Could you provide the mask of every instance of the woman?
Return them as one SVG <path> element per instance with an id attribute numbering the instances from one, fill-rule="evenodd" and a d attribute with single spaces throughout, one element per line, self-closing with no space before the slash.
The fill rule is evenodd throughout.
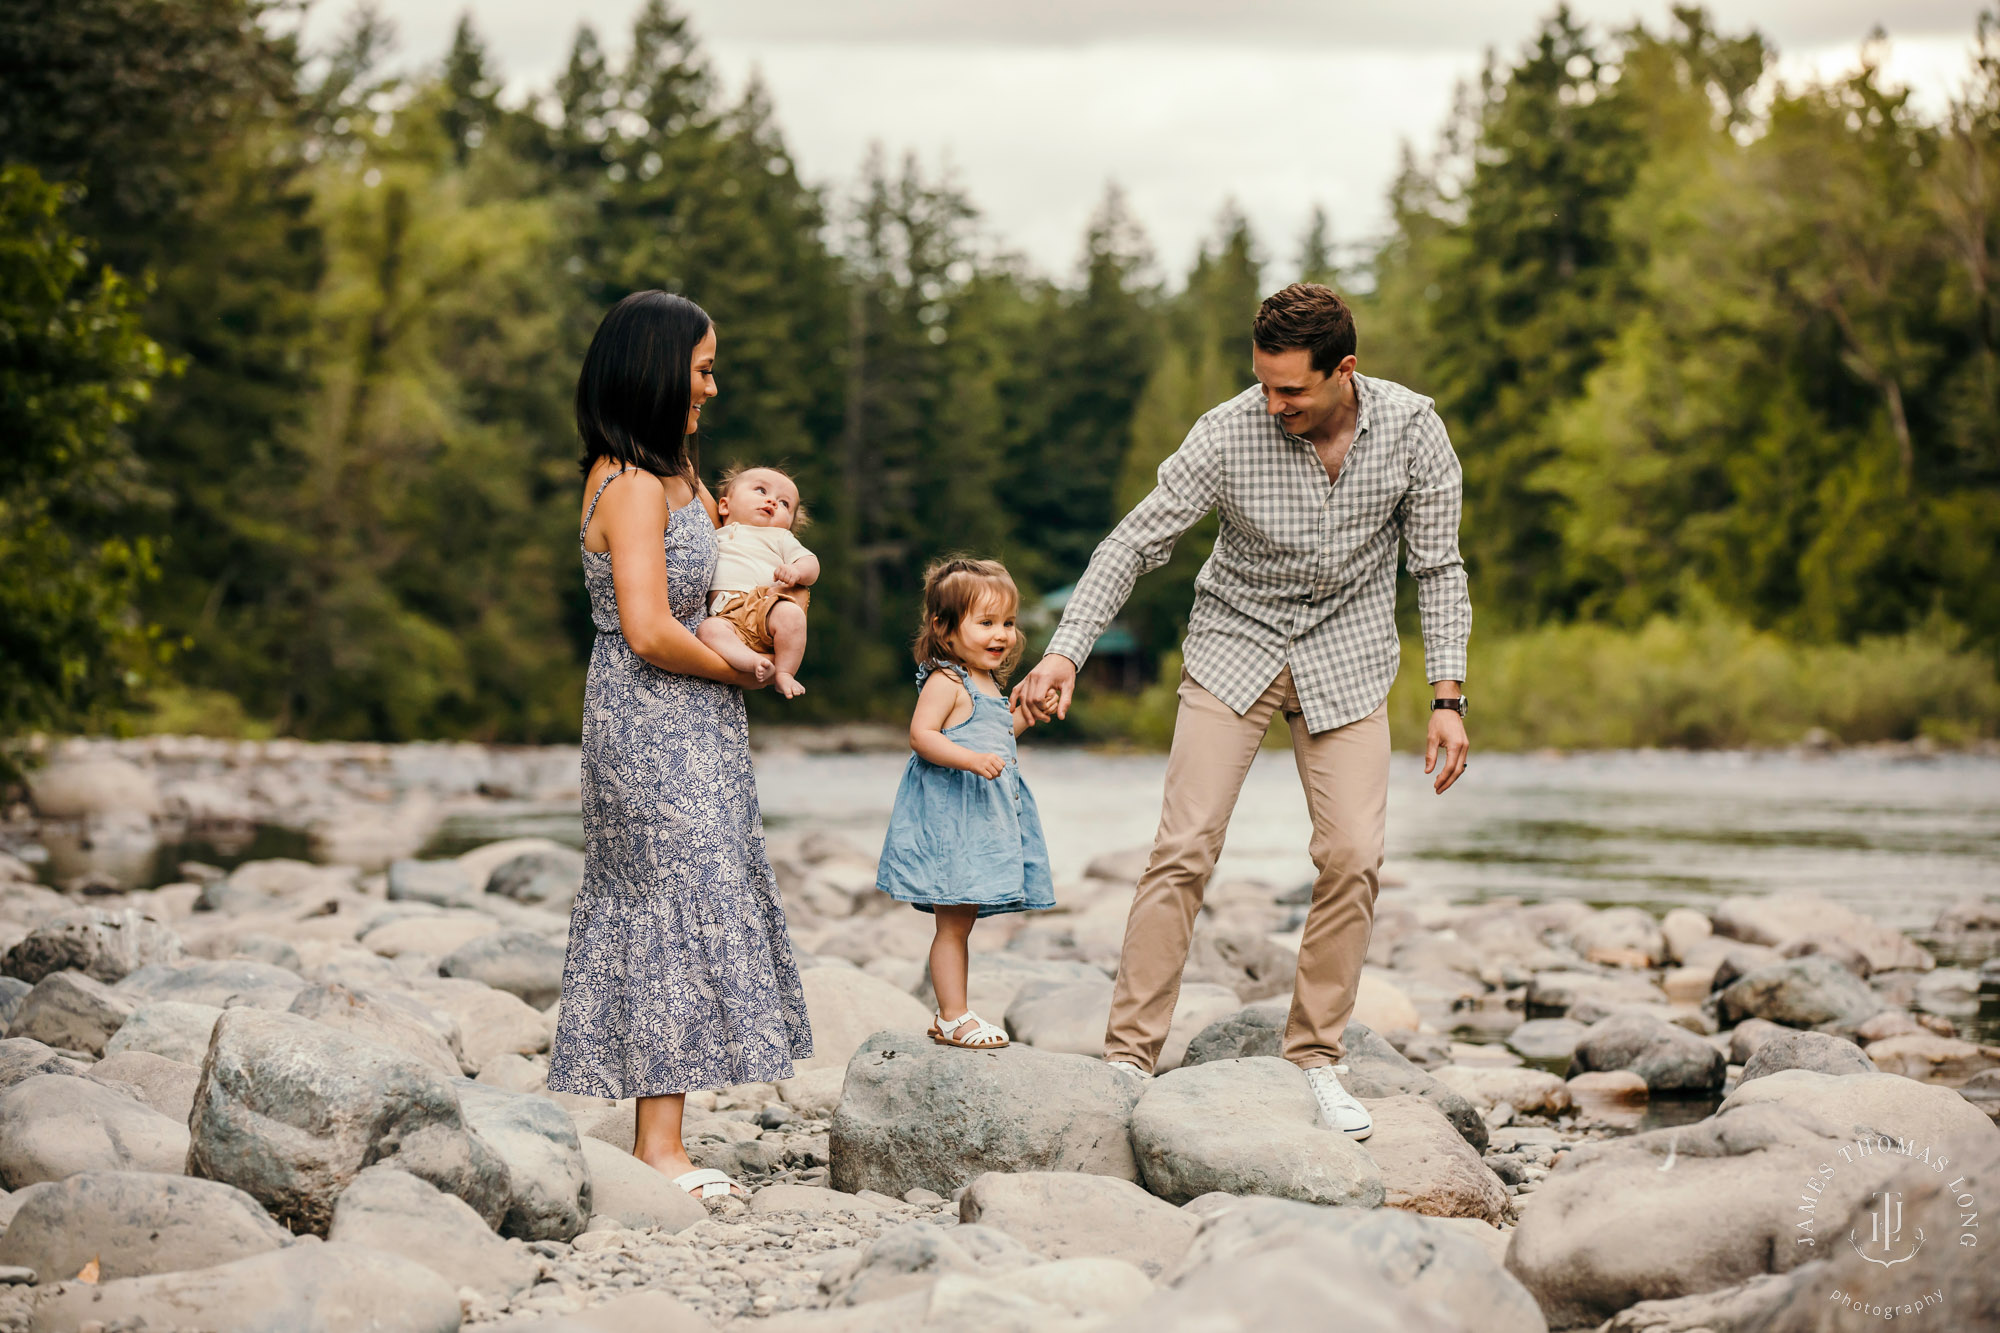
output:
<path id="1" fill-rule="evenodd" d="M 696 474 L 688 445 L 705 403 L 715 395 L 716 333 L 706 313 L 682 297 L 650 290 L 628 296 L 606 314 L 586 354 L 575 397 L 586 484 L 579 541 L 597 636 L 589 665 L 582 732 L 585 880 L 572 910 L 560 1013 L 547 1082 L 552 1091 L 637 1100 L 636 1155 L 702 1199 L 744 1190 L 718 1171 L 695 1171 L 680 1137 L 686 1091 L 787 1078 L 812 1047 L 803 994 L 763 836 L 740 688 L 765 683 L 735 670 L 696 637 L 716 556 L 714 502 Z"/>

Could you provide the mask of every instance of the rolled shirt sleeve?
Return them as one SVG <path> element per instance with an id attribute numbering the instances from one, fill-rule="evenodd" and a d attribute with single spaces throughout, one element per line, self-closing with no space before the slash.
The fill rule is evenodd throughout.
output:
<path id="1" fill-rule="evenodd" d="M 1075 587 L 1047 650 L 1082 667 L 1094 644 L 1125 603 L 1138 577 L 1167 563 L 1176 541 L 1215 506 L 1219 489 L 1221 460 L 1217 435 L 1205 416 L 1157 470 L 1156 485 L 1095 549 L 1087 568 Z"/>
<path id="2" fill-rule="evenodd" d="M 1462 471 L 1443 424 L 1434 411 L 1427 409 L 1413 422 L 1410 485 L 1400 508 L 1400 527 L 1406 550 L 1405 567 L 1417 584 L 1428 681 L 1465 681 L 1472 611 L 1467 577 L 1457 538 L 1462 508 Z"/>

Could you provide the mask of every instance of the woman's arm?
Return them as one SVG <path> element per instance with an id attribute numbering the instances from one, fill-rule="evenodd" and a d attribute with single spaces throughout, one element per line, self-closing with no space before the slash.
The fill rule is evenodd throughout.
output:
<path id="1" fill-rule="evenodd" d="M 910 733 L 911 748 L 922 758 L 936 765 L 971 772 L 989 779 L 997 779 L 1005 769 L 1005 760 L 1000 756 L 975 751 L 949 740 L 942 732 L 963 690 L 960 684 L 943 671 L 936 671 L 925 683 L 912 718 Z"/>
<path id="2" fill-rule="evenodd" d="M 679 622 L 672 612 L 662 543 L 670 514 L 665 486 L 647 473 L 635 471 L 639 481 L 606 487 L 597 509 L 611 556 L 621 631 L 636 655 L 663 670 L 757 689 L 759 683 L 748 673 L 738 672 Z"/>

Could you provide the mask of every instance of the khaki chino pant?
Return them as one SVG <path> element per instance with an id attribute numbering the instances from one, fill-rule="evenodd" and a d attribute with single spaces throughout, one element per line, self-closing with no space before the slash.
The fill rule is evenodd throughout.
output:
<path id="1" fill-rule="evenodd" d="M 1106 1036 L 1106 1059 L 1125 1059 L 1150 1072 L 1168 1034 L 1196 918 L 1245 777 L 1275 711 L 1287 717 L 1313 828 L 1309 850 L 1316 869 L 1282 1055 L 1304 1069 L 1344 1059 L 1343 1033 L 1352 1015 L 1372 927 L 1383 851 L 1390 746 L 1386 704 L 1354 723 L 1313 735 L 1307 731 L 1288 667 L 1241 717 L 1183 672 L 1160 823 L 1148 866 L 1137 887 L 1125 935 Z"/>

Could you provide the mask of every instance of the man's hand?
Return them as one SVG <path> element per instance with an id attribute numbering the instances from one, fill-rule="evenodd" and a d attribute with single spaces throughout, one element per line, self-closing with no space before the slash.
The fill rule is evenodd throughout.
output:
<path id="1" fill-rule="evenodd" d="M 1054 718 L 1066 718 L 1073 695 L 1077 671 L 1076 663 L 1058 654 L 1047 654 L 1010 693 L 1010 706 L 1026 710 L 1035 721 L 1046 722 Z"/>
<path id="2" fill-rule="evenodd" d="M 1468 742 L 1463 718 L 1453 709 L 1433 709 L 1428 729 L 1425 773 L 1429 774 L 1436 770 L 1435 790 L 1439 795 L 1446 791 L 1466 769 Z M 1441 750 L 1444 758 L 1443 765 L 1438 764 Z"/>

